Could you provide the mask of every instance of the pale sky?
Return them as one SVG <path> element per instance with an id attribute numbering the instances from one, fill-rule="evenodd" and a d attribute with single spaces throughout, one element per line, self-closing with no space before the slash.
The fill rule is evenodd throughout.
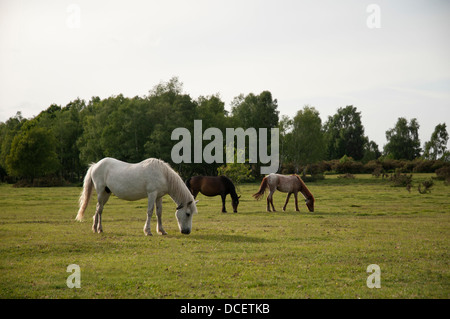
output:
<path id="1" fill-rule="evenodd" d="M 24 117 L 31 118 L 54 103 L 64 106 L 78 97 L 87 101 L 93 96 L 104 98 L 122 93 L 126 97 L 142 96 L 159 83 L 177 75 L 184 84 L 184 90 L 193 98 L 219 93 L 228 110 L 232 99 L 239 95 L 269 90 L 278 101 L 280 115 L 292 116 L 306 104 L 314 106 L 320 113 L 323 122 L 340 107 L 353 104 L 361 113 L 366 135 L 381 147 L 386 143 L 385 131 L 394 127 L 398 117 L 418 118 L 422 146 L 429 139 L 436 125 L 445 122 L 450 133 L 450 0 L 395 0 L 385 1 L 369 0 L 275 0 L 228 0 L 224 1 L 204 0 L 124 1 L 0 0 L 0 121 L 5 121 L 21 110 Z M 377 4 L 379 16 L 371 9 L 370 4 Z"/>

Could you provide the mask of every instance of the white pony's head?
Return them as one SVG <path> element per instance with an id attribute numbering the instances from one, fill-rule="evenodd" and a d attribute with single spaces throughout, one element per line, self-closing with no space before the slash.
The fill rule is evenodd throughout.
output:
<path id="1" fill-rule="evenodd" d="M 176 211 L 175 213 L 180 231 L 184 234 L 190 234 L 192 226 L 192 219 L 193 215 L 197 213 L 196 203 L 199 201 L 190 201 L 187 203 L 182 203 L 178 206 Z"/>

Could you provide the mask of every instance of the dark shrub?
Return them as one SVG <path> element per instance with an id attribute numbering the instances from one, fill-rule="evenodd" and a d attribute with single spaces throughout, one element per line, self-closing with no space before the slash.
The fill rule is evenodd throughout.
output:
<path id="1" fill-rule="evenodd" d="M 412 174 L 401 174 L 400 170 L 398 169 L 397 169 L 394 174 L 391 175 L 390 180 L 391 181 L 393 182 L 393 186 L 396 187 L 405 187 L 410 188 L 412 184 Z"/>
<path id="2" fill-rule="evenodd" d="M 339 179 L 355 179 L 355 176 L 353 174 L 347 173 L 343 175 L 339 175 L 338 178 Z"/>
<path id="3" fill-rule="evenodd" d="M 418 159 L 412 162 L 415 164 L 413 170 L 411 171 L 418 173 L 430 173 L 434 172 L 435 168 L 434 170 L 433 167 L 435 163 L 435 161 L 431 160 L 424 160 Z"/>
<path id="4" fill-rule="evenodd" d="M 26 187 L 53 187 L 68 186 L 71 184 L 67 181 L 57 176 L 51 175 L 52 176 L 47 176 L 38 178 L 34 178 L 33 180 L 22 179 L 13 185 L 13 187 L 17 188 Z"/>
<path id="5" fill-rule="evenodd" d="M 347 173 L 353 174 L 362 173 L 364 169 L 364 165 L 360 162 L 358 162 L 354 161 L 352 157 L 343 156 L 336 165 L 335 169 L 336 173 L 344 174 Z"/>
<path id="6" fill-rule="evenodd" d="M 335 168 L 333 168 L 335 164 L 334 161 L 323 161 L 318 165 L 320 165 L 323 172 L 330 171 L 331 171 Z"/>
<path id="7" fill-rule="evenodd" d="M 446 185 L 450 185 L 450 164 L 449 166 L 445 166 L 440 168 L 435 171 L 438 180 L 444 180 L 444 181 Z"/>
<path id="8" fill-rule="evenodd" d="M 432 192 L 431 191 L 431 189 L 434 184 L 433 180 L 431 179 L 425 181 L 420 184 L 419 183 L 418 189 L 419 193 L 423 194 Z"/>
<path id="9" fill-rule="evenodd" d="M 281 168 L 281 173 L 284 174 L 294 174 L 295 172 L 295 166 L 291 163 L 283 163 L 282 167 Z"/>
<path id="10" fill-rule="evenodd" d="M 383 168 L 379 161 L 375 160 L 371 160 L 373 161 L 370 161 L 364 165 L 364 172 L 366 173 L 370 173 L 374 176 L 377 177 L 381 176 L 382 172 L 383 172 Z"/>
<path id="11" fill-rule="evenodd" d="M 380 162 L 383 168 L 386 172 L 393 172 L 397 169 L 401 168 L 405 165 L 404 164 L 403 162 L 399 160 L 389 159 L 384 159 L 380 161 Z"/>

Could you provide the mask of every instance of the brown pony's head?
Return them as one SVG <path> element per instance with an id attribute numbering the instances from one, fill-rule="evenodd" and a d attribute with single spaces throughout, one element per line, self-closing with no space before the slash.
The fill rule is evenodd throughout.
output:
<path id="1" fill-rule="evenodd" d="M 240 196 L 232 198 L 232 202 L 233 212 L 236 213 L 237 213 L 237 208 L 239 204 L 239 198 L 242 196 Z"/>

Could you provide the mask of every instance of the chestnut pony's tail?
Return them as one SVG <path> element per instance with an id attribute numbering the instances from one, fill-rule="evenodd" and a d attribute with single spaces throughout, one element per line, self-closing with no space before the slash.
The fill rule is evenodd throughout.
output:
<path id="1" fill-rule="evenodd" d="M 264 177 L 262 181 L 259 189 L 258 192 L 252 195 L 256 200 L 258 200 L 263 196 L 268 185 L 268 182 L 267 177 Z"/>

